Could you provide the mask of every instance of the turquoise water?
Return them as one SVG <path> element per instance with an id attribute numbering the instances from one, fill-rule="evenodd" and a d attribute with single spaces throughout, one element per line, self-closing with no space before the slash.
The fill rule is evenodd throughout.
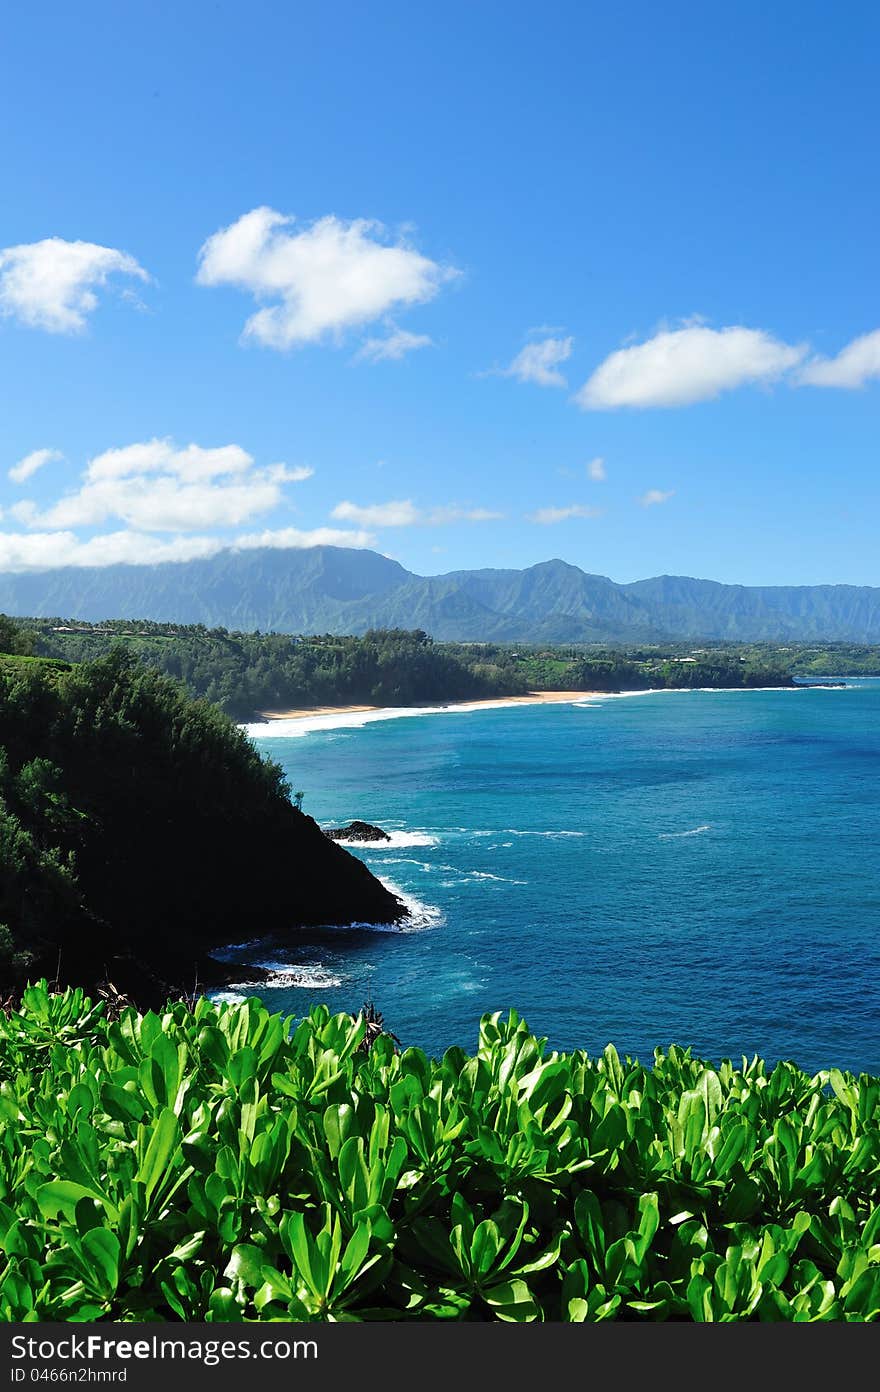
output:
<path id="1" fill-rule="evenodd" d="M 290 953 L 272 952 L 273 966 L 298 972 L 308 984 L 260 990 L 272 1007 L 299 1014 L 315 1001 L 351 1011 L 371 997 L 402 1042 L 439 1053 L 453 1042 L 473 1049 L 480 1014 L 513 1006 L 555 1047 L 599 1050 L 611 1039 L 621 1052 L 649 1059 L 655 1047 L 677 1042 L 712 1060 L 749 1055 L 791 1059 L 811 1071 L 832 1065 L 880 1072 L 880 681 L 857 681 L 844 690 L 660 693 L 574 705 L 537 706 L 425 715 L 257 741 L 305 792 L 304 809 L 326 826 L 359 817 L 394 831 L 397 845 L 357 851 L 372 869 L 422 906 L 413 931 L 339 930 L 308 934 Z"/>

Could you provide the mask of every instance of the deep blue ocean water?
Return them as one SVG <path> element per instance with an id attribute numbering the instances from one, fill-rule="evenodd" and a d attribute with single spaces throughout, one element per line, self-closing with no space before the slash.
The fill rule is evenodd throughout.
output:
<path id="1" fill-rule="evenodd" d="M 355 1010 L 371 997 L 401 1041 L 438 1054 L 453 1042 L 473 1050 L 481 1013 L 513 1007 L 554 1047 L 600 1051 L 609 1040 L 623 1053 L 649 1061 L 655 1047 L 677 1042 L 712 1060 L 758 1055 L 790 1059 L 812 1072 L 831 1065 L 880 1073 L 880 680 L 861 680 L 842 690 L 660 693 L 574 704 L 421 715 L 287 737 L 259 737 L 259 747 L 284 766 L 293 788 L 304 790 L 304 809 L 325 826 L 365 818 L 397 833 L 391 848 L 357 850 L 371 869 L 422 905 L 421 927 L 405 932 L 358 930 L 309 934 L 272 964 L 300 972 L 308 985 L 259 990 L 271 1007 L 299 1015 L 318 1000 L 335 1010 Z"/>

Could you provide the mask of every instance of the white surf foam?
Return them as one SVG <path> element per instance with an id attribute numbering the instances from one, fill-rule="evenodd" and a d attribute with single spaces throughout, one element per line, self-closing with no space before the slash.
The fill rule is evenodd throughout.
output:
<path id="1" fill-rule="evenodd" d="M 711 830 L 713 824 L 705 824 L 692 829 L 676 832 L 659 834 L 658 839 L 677 839 L 696 836 Z"/>
<path id="2" fill-rule="evenodd" d="M 505 828 L 504 833 L 516 836 L 531 836 L 555 839 L 566 838 L 581 838 L 587 835 L 583 832 L 570 830 L 523 830 L 511 828 Z"/>
<path id="3" fill-rule="evenodd" d="M 294 963 L 287 961 L 261 961 L 253 964 L 269 973 L 268 978 L 252 979 L 247 977 L 248 964 L 242 964 L 242 977 L 240 981 L 231 983 L 228 989 L 233 993 L 242 989 L 294 988 L 314 990 L 331 989 L 342 985 L 342 977 L 324 969 L 320 962 L 308 963 Z"/>
<path id="4" fill-rule="evenodd" d="M 582 708 L 600 708 L 605 701 L 661 694 L 693 694 L 697 692 L 767 692 L 846 688 L 824 688 L 806 683 L 788 687 L 690 688 L 686 687 L 652 688 L 627 691 L 597 693 L 598 702 L 587 702 L 573 694 L 570 700 L 550 702 L 535 700 L 512 701 L 508 698 L 486 701 L 454 703 L 445 705 L 383 708 L 360 712 L 331 712 L 319 715 L 275 719 L 244 724 L 240 726 L 251 737 L 259 739 L 300 738 L 314 732 L 361 728 L 372 723 L 391 720 L 441 714 L 469 713 L 487 710 L 510 709 L 539 706 L 578 706 Z"/>
<path id="5" fill-rule="evenodd" d="M 277 718 L 269 721 L 245 724 L 242 728 L 250 735 L 257 738 L 284 738 L 301 737 L 314 732 L 338 729 L 358 729 L 375 722 L 440 714 L 468 713 L 476 710 L 499 709 L 509 705 L 507 701 L 428 706 L 383 708 L 361 712 L 334 712 L 312 716 L 295 717 L 291 719 Z"/>
<path id="6" fill-rule="evenodd" d="M 439 838 L 425 832 L 411 831 L 392 831 L 386 833 L 389 839 L 385 841 L 367 841 L 351 839 L 338 839 L 336 843 L 350 849 L 376 851 L 425 846 L 423 847 L 438 845 Z"/>
<path id="7" fill-rule="evenodd" d="M 500 698 L 496 701 L 455 702 L 450 704 L 384 708 L 360 712 L 332 712 L 318 715 L 289 718 L 274 718 L 270 720 L 244 724 L 240 727 L 252 737 L 260 739 L 302 737 L 313 732 L 340 729 L 358 729 L 375 722 L 432 715 L 464 714 L 482 711 L 553 705 L 564 706 L 577 704 L 581 698 L 573 693 L 571 699 L 551 702 L 525 699 L 513 701 L 509 698 Z"/>
<path id="8" fill-rule="evenodd" d="M 487 872 L 476 871 L 472 871 L 467 873 L 470 878 L 474 879 L 491 881 L 516 885 L 524 885 L 528 883 L 524 881 L 512 879 Z"/>
<path id="9" fill-rule="evenodd" d="M 445 915 L 439 907 L 427 903 L 402 888 L 390 879 L 381 876 L 378 877 L 388 890 L 399 898 L 406 908 L 408 917 L 402 924 L 374 925 L 353 925 L 357 926 L 374 927 L 379 931 L 407 932 L 422 931 L 442 926 L 445 921 Z"/>

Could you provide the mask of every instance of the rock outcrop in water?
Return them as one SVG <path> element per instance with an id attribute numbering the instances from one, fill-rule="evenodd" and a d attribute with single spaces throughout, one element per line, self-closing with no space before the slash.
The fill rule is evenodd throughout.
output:
<path id="1" fill-rule="evenodd" d="M 330 840 L 337 841 L 372 842 L 389 842 L 391 838 L 384 830 L 360 820 L 355 820 L 344 827 L 325 830 L 325 834 Z"/>

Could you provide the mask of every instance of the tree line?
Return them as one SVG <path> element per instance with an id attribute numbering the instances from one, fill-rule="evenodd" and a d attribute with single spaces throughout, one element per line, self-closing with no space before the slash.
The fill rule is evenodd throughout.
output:
<path id="1" fill-rule="evenodd" d="M 329 635 L 298 636 L 124 620 L 91 625 L 55 620 L 24 620 L 26 637 L 37 654 L 73 662 L 92 660 L 120 644 L 145 663 L 183 682 L 191 694 L 209 701 L 237 720 L 251 720 L 262 712 L 313 706 L 359 704 L 398 706 L 521 695 L 531 690 L 587 690 L 610 691 L 656 687 L 791 685 L 791 666 L 778 654 L 732 646 L 693 651 L 682 645 L 617 650 L 595 646 L 544 648 L 511 644 L 437 643 L 422 630 L 372 630 L 360 637 Z"/>

